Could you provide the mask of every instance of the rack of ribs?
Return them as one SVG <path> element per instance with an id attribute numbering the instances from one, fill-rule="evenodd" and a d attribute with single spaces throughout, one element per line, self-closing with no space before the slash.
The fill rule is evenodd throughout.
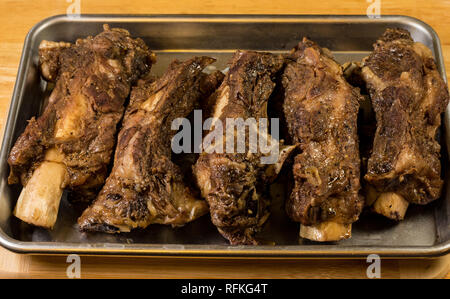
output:
<path id="1" fill-rule="evenodd" d="M 281 70 L 284 58 L 267 53 L 261 53 L 249 51 L 237 51 L 232 58 L 230 69 L 220 87 L 213 95 L 215 104 L 211 129 L 220 122 L 223 127 L 223 133 L 209 147 L 204 149 L 194 167 L 194 172 L 202 195 L 208 202 L 212 221 L 222 235 L 233 245 L 242 244 L 258 244 L 255 236 L 269 216 L 269 199 L 265 194 L 267 185 L 279 169 L 290 149 L 286 148 L 278 152 L 279 156 L 272 164 L 261 164 L 261 158 L 265 155 L 259 150 L 250 150 L 250 142 L 251 130 L 270 144 L 274 141 L 268 131 L 249 126 L 247 131 L 240 131 L 235 128 L 226 135 L 226 128 L 231 121 L 241 120 L 245 121 L 253 119 L 258 123 L 260 119 L 268 119 L 267 110 L 268 101 L 275 87 L 275 75 Z M 245 148 L 239 152 L 238 145 L 239 141 L 233 141 L 245 137 Z M 213 134 L 214 130 L 207 135 L 204 140 Z M 225 146 L 233 150 L 225 150 Z"/>
<path id="2" fill-rule="evenodd" d="M 155 60 L 155 56 L 140 38 L 135 39 L 131 38 L 129 32 L 123 29 L 111 29 L 105 24 L 104 31 L 96 36 L 77 40 L 75 44 L 44 41 L 39 46 L 40 68 L 44 79 L 55 83 L 55 87 L 41 116 L 30 120 L 26 128 L 11 150 L 8 161 L 11 171 L 8 180 L 9 184 L 21 183 L 24 187 L 17 202 L 14 212 L 15 216 L 26 222 L 39 226 L 52 228 L 56 221 L 63 189 L 71 190 L 77 200 L 92 198 L 104 182 L 115 142 L 116 126 L 122 118 L 124 110 L 124 103 L 128 96 L 132 85 L 142 76 L 148 73 Z"/>
<path id="3" fill-rule="evenodd" d="M 113 168 L 97 198 L 78 220 L 81 231 L 98 231 L 110 233 L 127 232 L 136 228 L 144 228 L 151 224 L 170 224 L 174 226 L 181 226 L 207 213 L 209 208 L 204 200 L 196 198 L 190 187 L 186 184 L 179 166 L 172 162 L 172 138 L 176 132 L 172 128 L 172 122 L 177 118 L 187 117 L 202 98 L 210 96 L 221 83 L 213 73 L 211 79 L 201 71 L 215 60 L 208 57 L 196 57 L 184 62 L 174 61 L 164 75 L 156 81 L 144 80 L 132 91 L 129 105 L 125 114 L 116 149 Z M 214 83 L 205 84 L 205 80 Z"/>
<path id="4" fill-rule="evenodd" d="M 409 203 L 424 205 L 440 197 L 442 186 L 440 158 L 440 145 L 436 139 L 441 121 L 441 116 L 449 101 L 449 96 L 447 86 L 439 74 L 432 53 L 425 45 L 413 41 L 408 31 L 401 29 L 387 29 L 374 46 L 374 51 L 363 61 L 362 74 L 368 89 L 376 116 L 377 127 L 372 150 L 368 163 L 368 169 L 365 179 L 371 187 L 371 195 L 368 202 L 376 212 L 395 220 L 403 219 Z"/>
<path id="5" fill-rule="evenodd" d="M 295 158 L 293 169 L 294 185 L 290 196 L 286 203 L 286 211 L 291 219 L 301 223 L 300 236 L 315 241 L 335 241 L 351 237 L 351 224 L 357 220 L 363 207 L 363 201 L 359 194 L 360 184 L 360 162 L 358 146 L 357 123 L 360 95 L 358 90 L 350 86 L 343 77 L 342 68 L 332 57 L 328 50 L 320 48 L 316 43 L 304 38 L 291 53 L 288 57 L 288 62 L 283 75 L 282 82 L 285 89 L 285 101 L 283 106 L 289 134 L 294 144 L 298 144 L 300 152 Z"/>

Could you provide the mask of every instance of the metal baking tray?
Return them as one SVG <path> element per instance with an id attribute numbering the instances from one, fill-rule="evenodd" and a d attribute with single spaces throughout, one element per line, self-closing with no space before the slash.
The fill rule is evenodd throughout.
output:
<path id="1" fill-rule="evenodd" d="M 38 70 L 38 46 L 42 39 L 74 42 L 77 38 L 99 34 L 104 23 L 128 29 L 134 37 L 141 37 L 157 55 L 158 61 L 151 72 L 160 75 L 174 58 L 183 59 L 196 55 L 209 55 L 217 58 L 216 66 L 220 69 L 225 68 L 228 60 L 236 49 L 247 49 L 280 52 L 288 51 L 305 35 L 332 51 L 339 62 L 359 61 L 372 50 L 372 45 L 387 27 L 400 27 L 409 30 L 415 40 L 423 43 L 431 49 L 436 59 L 441 75 L 446 78 L 439 38 L 431 27 L 419 20 L 403 16 L 384 16 L 372 19 L 365 16 L 280 16 L 218 15 L 186 16 L 164 15 L 139 16 L 121 15 L 82 15 L 77 18 L 65 16 L 55 16 L 42 21 L 33 27 L 26 38 L 6 126 L 0 156 L 0 243 L 8 249 L 22 253 L 140 255 L 153 256 L 236 257 L 304 258 L 309 257 L 364 257 L 370 254 L 378 254 L 383 257 L 427 257 L 444 255 L 450 252 L 450 201 L 448 189 L 448 160 L 446 142 L 443 142 L 443 157 L 442 161 L 446 184 L 442 198 L 427 206 L 411 206 L 404 221 L 395 223 L 381 217 L 365 213 L 353 227 L 353 238 L 336 243 L 321 244 L 298 239 L 298 224 L 288 220 L 283 208 L 284 195 L 272 188 L 273 197 L 272 214 L 263 234 L 269 240 L 275 241 L 277 245 L 245 246 L 229 246 L 212 225 L 208 215 L 181 228 L 153 225 L 146 229 L 119 235 L 97 234 L 82 234 L 77 229 L 76 220 L 80 212 L 63 197 L 57 223 L 52 231 L 34 227 L 21 222 L 12 215 L 12 210 L 22 187 L 7 185 L 8 168 L 7 157 L 13 144 L 31 117 L 40 114 L 46 94 L 46 82 L 40 78 Z M 450 124 L 449 114 L 447 109 L 443 134 Z M 448 136 L 442 140 L 449 141 Z"/>

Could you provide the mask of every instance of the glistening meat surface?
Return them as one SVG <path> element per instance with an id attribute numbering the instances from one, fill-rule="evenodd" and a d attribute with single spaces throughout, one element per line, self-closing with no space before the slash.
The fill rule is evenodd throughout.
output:
<path id="1" fill-rule="evenodd" d="M 371 156 L 368 161 L 368 171 L 364 178 L 379 193 L 393 192 L 407 201 L 416 204 L 426 204 L 440 197 L 443 182 L 441 178 L 440 151 L 440 145 L 436 139 L 441 120 L 441 115 L 444 111 L 449 101 L 449 96 L 447 86 L 439 74 L 431 52 L 427 47 L 420 43 L 415 43 L 411 37 L 408 31 L 400 29 L 388 29 L 375 44 L 373 53 L 363 61 L 362 75 L 367 84 L 371 99 L 376 115 L 377 127 Z M 391 215 L 395 220 L 399 215 Z"/>
<path id="2" fill-rule="evenodd" d="M 245 139 L 246 144 L 243 152 L 239 153 L 234 142 L 235 147 L 233 152 L 202 152 L 194 168 L 197 181 L 203 196 L 208 201 L 212 221 L 222 235 L 233 244 L 257 244 L 255 236 L 269 216 L 268 207 L 270 200 L 264 193 L 270 180 L 267 174 L 267 165 L 261 165 L 261 159 L 263 155 L 260 151 L 254 152 L 249 151 L 249 134 Z M 239 51 L 234 54 L 229 71 L 218 91 L 214 95 L 215 108 L 213 113 L 216 120 L 221 122 L 225 129 L 228 121 L 240 118 L 244 121 L 253 118 L 258 122 L 261 119 L 267 118 L 267 106 L 269 98 L 275 87 L 274 78 L 277 72 L 282 68 L 283 60 L 281 56 L 277 56 L 267 53 L 260 53 L 249 51 Z M 235 131 L 231 135 L 226 135 L 224 130 L 224 135 L 219 137 L 215 144 L 221 145 L 225 151 L 226 144 L 231 142 L 230 138 L 235 139 L 239 133 Z M 259 138 L 271 139 L 267 131 L 258 131 Z M 243 137 L 244 133 L 239 137 Z"/>
<path id="3" fill-rule="evenodd" d="M 148 73 L 155 57 L 142 40 L 131 38 L 128 31 L 121 29 L 110 29 L 105 25 L 104 31 L 97 36 L 77 40 L 75 44 L 42 41 L 39 49 L 41 72 L 45 79 L 56 83 L 43 114 L 37 118 L 32 118 L 12 149 L 8 160 L 11 170 L 8 183 L 21 183 L 25 186 L 36 168 L 44 161 L 53 159 L 51 155 L 45 154 L 52 148 L 54 156 L 58 156 L 57 162 L 63 164 L 68 172 L 61 188 L 67 188 L 76 193 L 78 199 L 92 198 L 104 182 L 107 172 L 107 166 L 111 158 L 116 136 L 116 126 L 122 117 L 124 110 L 124 103 L 128 96 L 132 85 L 143 75 Z"/>
<path id="4" fill-rule="evenodd" d="M 207 213 L 208 209 L 206 202 L 195 197 L 195 193 L 186 185 L 180 167 L 171 161 L 172 152 L 171 141 L 176 131 L 171 129 L 172 123 L 176 118 L 187 117 L 202 98 L 207 97 L 217 88 L 221 78 L 213 74 L 209 77 L 202 73 L 203 68 L 215 60 L 208 57 L 196 57 L 184 62 L 175 61 L 169 67 L 168 71 L 159 79 L 153 82 L 149 81 L 140 82 L 139 86 L 133 89 L 131 97 L 118 138 L 118 144 L 116 149 L 113 169 L 98 197 L 94 202 L 82 215 L 78 221 L 81 230 L 87 231 L 120 232 L 127 232 L 135 228 L 144 228 L 151 224 L 170 224 L 174 226 L 180 226 Z"/>
<path id="5" fill-rule="evenodd" d="M 293 169 L 293 173 L 295 184 L 286 205 L 286 210 L 291 219 L 300 222 L 306 226 L 317 225 L 323 222 L 331 222 L 344 225 L 349 225 L 357 220 L 363 206 L 363 200 L 358 194 L 360 187 L 360 162 L 358 146 L 357 125 L 357 118 L 360 98 L 359 91 L 350 86 L 343 77 L 341 66 L 335 62 L 327 50 L 321 48 L 313 42 L 305 38 L 293 51 L 288 58 L 288 62 L 283 75 L 283 83 L 285 90 L 284 112 L 290 136 L 294 144 L 298 144 L 300 152 L 295 158 Z M 338 236 L 338 238 L 344 238 L 349 236 Z"/>

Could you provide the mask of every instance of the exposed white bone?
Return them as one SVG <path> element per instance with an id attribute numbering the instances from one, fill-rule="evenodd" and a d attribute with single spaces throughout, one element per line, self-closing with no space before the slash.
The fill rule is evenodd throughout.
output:
<path id="1" fill-rule="evenodd" d="M 399 220 L 403 220 L 410 202 L 405 200 L 402 196 L 396 193 L 392 192 L 386 192 L 381 194 L 377 199 L 373 205 L 374 211 L 378 213 L 383 215 L 388 218 L 399 221 Z"/>
<path id="2" fill-rule="evenodd" d="M 65 166 L 62 162 L 61 154 L 59 154 L 55 148 L 47 151 L 45 159 L 33 173 L 26 185 L 22 190 L 14 210 L 14 215 L 25 222 L 38 226 L 48 228 L 52 228 L 56 222 L 61 198 L 63 191 L 64 183 L 67 171 Z"/>
<path id="3" fill-rule="evenodd" d="M 331 221 L 327 221 L 314 225 L 310 226 L 300 225 L 300 237 L 319 242 L 338 241 L 343 239 L 347 239 L 351 237 L 351 232 L 352 224 L 343 224 Z"/>

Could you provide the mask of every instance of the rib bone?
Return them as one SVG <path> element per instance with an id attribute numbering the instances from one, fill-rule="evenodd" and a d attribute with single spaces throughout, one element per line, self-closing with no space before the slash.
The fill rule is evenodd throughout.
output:
<path id="1" fill-rule="evenodd" d="M 377 199 L 373 205 L 374 211 L 390 219 L 399 221 L 404 219 L 407 209 L 410 203 L 400 195 L 394 192 L 386 192 L 381 194 Z"/>
<path id="2" fill-rule="evenodd" d="M 41 73 L 45 79 L 56 83 L 41 117 L 30 119 L 25 130 L 13 146 L 8 161 L 11 169 L 8 184 L 21 183 L 24 187 L 15 210 L 15 215 L 26 222 L 51 228 L 55 223 L 62 190 L 67 189 L 71 191 L 70 198 L 79 201 L 87 201 L 93 198 L 105 180 L 115 141 L 116 127 L 123 115 L 125 101 L 129 94 L 131 86 L 143 75 L 147 74 L 154 60 L 154 55 L 141 39 L 132 39 L 128 31 L 121 29 L 111 29 L 105 24 L 104 31 L 97 36 L 79 40 L 74 44 L 42 41 L 39 50 Z M 57 163 L 51 160 L 57 158 Z"/>
<path id="3" fill-rule="evenodd" d="M 351 224 L 357 220 L 363 207 L 363 199 L 359 196 L 360 182 L 360 162 L 357 131 L 357 116 L 361 97 L 358 91 L 349 85 L 344 78 L 341 66 L 330 56 L 329 52 L 306 38 L 298 45 L 288 57 L 288 62 L 283 75 L 283 83 L 285 90 L 284 112 L 291 140 L 300 147 L 300 152 L 295 158 L 293 169 L 295 184 L 290 197 L 286 203 L 286 211 L 291 219 L 301 223 L 300 236 L 317 241 L 335 241 L 350 237 L 351 233 Z"/>

